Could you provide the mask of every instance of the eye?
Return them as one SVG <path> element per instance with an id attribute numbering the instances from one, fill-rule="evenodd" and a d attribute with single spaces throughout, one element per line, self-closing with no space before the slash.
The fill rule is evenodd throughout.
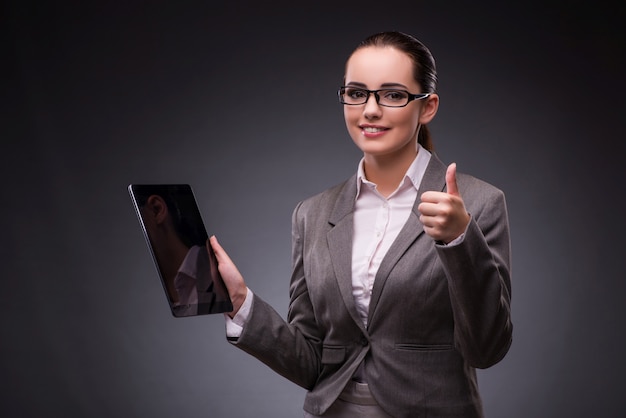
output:
<path id="1" fill-rule="evenodd" d="M 362 89 L 352 88 L 346 88 L 345 92 L 346 96 L 347 96 L 352 99 L 359 100 L 364 98 L 368 96 L 366 91 Z"/>
<path id="2" fill-rule="evenodd" d="M 382 96 L 386 101 L 393 102 L 401 102 L 407 99 L 408 96 L 407 96 L 406 92 L 399 90 L 385 90 L 382 95 Z"/>

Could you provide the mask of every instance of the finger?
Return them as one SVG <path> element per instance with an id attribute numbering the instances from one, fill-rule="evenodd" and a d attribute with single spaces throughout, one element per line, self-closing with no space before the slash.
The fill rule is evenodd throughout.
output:
<path id="1" fill-rule="evenodd" d="M 218 241 L 215 235 L 211 236 L 209 240 L 214 252 L 218 262 L 218 264 L 226 263 L 228 262 L 232 263 L 232 262 L 229 257 L 225 251 L 221 246 Z"/>
<path id="2" fill-rule="evenodd" d="M 421 194 L 420 198 L 421 202 L 436 203 L 440 202 L 442 199 L 442 195 L 445 195 L 445 193 L 433 191 L 427 191 Z"/>
<path id="3" fill-rule="evenodd" d="M 446 177 L 447 193 L 456 196 L 460 196 L 457 185 L 456 176 L 456 163 L 453 163 L 448 166 L 446 173 Z"/>
<path id="4" fill-rule="evenodd" d="M 426 202 L 422 201 L 418 206 L 418 210 L 421 215 L 428 216 L 434 216 L 438 214 L 439 213 L 438 211 L 437 204 L 435 203 Z"/>

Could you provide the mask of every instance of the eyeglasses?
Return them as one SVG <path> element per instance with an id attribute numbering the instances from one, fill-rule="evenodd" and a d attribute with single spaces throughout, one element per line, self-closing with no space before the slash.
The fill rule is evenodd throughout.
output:
<path id="1" fill-rule="evenodd" d="M 369 99 L 370 94 L 374 94 L 377 103 L 382 106 L 389 107 L 403 107 L 413 100 L 421 100 L 430 96 L 430 93 L 412 94 L 405 90 L 393 89 L 387 89 L 371 90 L 350 86 L 342 86 L 338 91 L 339 101 L 345 105 L 361 105 L 366 103 Z"/>

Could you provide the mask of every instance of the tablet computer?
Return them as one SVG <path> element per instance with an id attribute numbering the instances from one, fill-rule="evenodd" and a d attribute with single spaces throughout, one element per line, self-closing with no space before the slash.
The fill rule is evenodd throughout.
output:
<path id="1" fill-rule="evenodd" d="M 171 312 L 175 317 L 184 317 L 229 312 L 233 309 L 227 290 L 218 270 L 216 257 L 208 241 L 208 235 L 190 184 L 129 184 L 128 190 L 149 250 L 168 301 Z"/>

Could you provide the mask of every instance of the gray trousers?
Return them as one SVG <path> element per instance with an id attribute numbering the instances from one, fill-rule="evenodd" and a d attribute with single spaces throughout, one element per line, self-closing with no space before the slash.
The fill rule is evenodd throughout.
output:
<path id="1" fill-rule="evenodd" d="M 352 418 L 356 417 L 363 418 L 393 418 L 380 408 L 370 392 L 367 384 L 351 381 L 344 389 L 338 398 L 324 414 L 320 416 L 310 414 L 304 411 L 304 418 Z"/>

